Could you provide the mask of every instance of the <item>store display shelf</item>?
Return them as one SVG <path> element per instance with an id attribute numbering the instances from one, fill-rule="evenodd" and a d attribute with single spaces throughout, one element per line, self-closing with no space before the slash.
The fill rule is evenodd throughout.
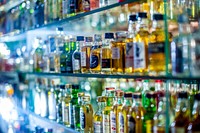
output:
<path id="1" fill-rule="evenodd" d="M 5 4 L 0 6 L 0 12 L 4 12 L 2 11 L 6 12 L 10 10 L 11 8 L 15 7 L 20 4 L 24 1 L 26 0 L 11 0 Z"/>

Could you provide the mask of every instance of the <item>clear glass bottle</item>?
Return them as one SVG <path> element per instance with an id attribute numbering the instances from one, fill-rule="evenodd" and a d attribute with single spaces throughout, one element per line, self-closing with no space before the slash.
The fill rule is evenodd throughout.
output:
<path id="1" fill-rule="evenodd" d="M 41 113 L 41 105 L 40 102 L 41 104 L 41 100 L 40 96 L 41 90 L 40 86 L 41 82 L 40 79 L 36 79 L 35 87 L 34 96 L 35 97 L 34 100 L 34 113 L 38 115 L 42 114 Z"/>
<path id="2" fill-rule="evenodd" d="M 81 132 L 84 133 L 93 133 L 93 110 L 92 106 L 90 102 L 90 96 L 88 95 L 86 95 L 82 97 L 83 103 L 83 104 L 80 109 L 80 118 Z"/>
<path id="3" fill-rule="evenodd" d="M 42 107 L 41 108 L 40 115 L 43 117 L 47 117 L 48 115 L 48 96 L 47 83 L 47 79 L 42 79 L 41 90 L 40 95 L 41 103 Z"/>
<path id="4" fill-rule="evenodd" d="M 70 43 L 69 41 L 70 50 L 67 55 L 66 62 L 66 72 L 69 73 L 73 73 L 73 69 L 72 58 L 73 54 L 76 49 L 76 43 L 75 38 L 71 37 L 70 37 Z"/>
<path id="5" fill-rule="evenodd" d="M 73 54 L 72 57 L 73 71 L 73 73 L 81 73 L 81 47 L 83 46 L 84 40 L 84 36 L 77 36 L 76 41 L 76 49 Z"/>
<path id="6" fill-rule="evenodd" d="M 122 109 L 120 110 L 118 116 L 119 114 L 118 119 L 119 124 L 118 131 L 120 133 L 127 133 L 128 131 L 128 118 L 127 116 L 131 107 L 132 103 L 132 93 L 128 92 L 124 93 L 124 102 L 122 106 Z"/>
<path id="7" fill-rule="evenodd" d="M 127 32 L 123 31 L 121 32 L 116 32 L 116 40 L 112 42 L 111 51 L 112 49 L 112 73 L 115 74 L 120 74 L 124 73 L 124 68 L 125 64 L 124 55 L 125 44 L 125 40 L 127 36 Z"/>
<path id="8" fill-rule="evenodd" d="M 148 48 L 149 34 L 148 30 L 148 26 L 147 13 L 143 12 L 139 12 L 137 15 L 138 20 L 137 25 L 137 32 L 133 41 L 134 41 L 134 74 L 137 74 L 142 75 L 147 73 L 147 69 L 148 53 L 147 55 Z"/>
<path id="9" fill-rule="evenodd" d="M 133 51 L 134 53 L 133 46 L 133 38 L 135 37 L 136 29 L 136 22 L 137 20 L 136 15 L 130 15 L 129 18 L 128 33 L 126 41 L 125 50 L 125 72 L 126 74 L 130 74 L 133 73 L 134 66 L 133 62 L 134 64 Z"/>
<path id="10" fill-rule="evenodd" d="M 90 57 L 90 73 L 100 73 L 101 69 L 101 61 L 100 54 L 102 43 L 102 36 L 99 34 L 95 34 L 94 37 L 94 42 L 91 48 Z"/>
<path id="11" fill-rule="evenodd" d="M 122 107 L 123 101 L 123 95 L 124 95 L 123 91 L 117 90 L 115 92 L 115 101 L 111 109 L 110 114 L 110 121 L 111 129 L 111 133 L 118 133 L 119 131 L 117 130 L 119 126 L 118 115 Z"/>

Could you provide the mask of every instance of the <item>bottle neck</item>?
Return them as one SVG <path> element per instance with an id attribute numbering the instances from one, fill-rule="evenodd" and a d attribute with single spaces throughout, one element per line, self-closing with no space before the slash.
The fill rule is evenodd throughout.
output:
<path id="1" fill-rule="evenodd" d="M 148 20 L 147 19 L 143 19 L 139 21 L 138 22 L 137 26 L 136 31 L 143 30 L 148 31 Z"/>
<path id="2" fill-rule="evenodd" d="M 114 41 L 114 39 L 105 39 L 105 40 L 102 45 L 104 47 L 105 47 L 109 48 L 112 41 Z"/>
<path id="3" fill-rule="evenodd" d="M 153 21 L 153 27 L 152 25 L 153 29 L 162 29 L 163 31 L 164 27 L 164 23 L 163 20 L 158 20 L 160 21 Z"/>
<path id="4" fill-rule="evenodd" d="M 200 101 L 199 100 L 195 100 L 192 113 L 193 116 L 200 116 Z"/>
<path id="5" fill-rule="evenodd" d="M 177 104 L 176 107 L 176 112 L 186 112 L 188 109 L 188 100 L 185 98 L 178 98 Z"/>
<path id="6" fill-rule="evenodd" d="M 133 21 L 129 21 L 128 32 L 128 38 L 133 38 L 135 34 L 136 28 L 136 23 Z"/>
<path id="7" fill-rule="evenodd" d="M 80 49 L 83 45 L 84 41 L 77 41 L 76 44 L 76 50 L 79 51 L 80 51 Z"/>
<path id="8" fill-rule="evenodd" d="M 107 103 L 107 106 L 113 106 L 113 97 L 108 97 L 107 101 L 106 105 Z"/>
<path id="9" fill-rule="evenodd" d="M 162 98 L 159 98 L 158 108 L 158 112 L 161 112 L 166 110 L 166 101 L 164 97 L 160 97 Z"/>
<path id="10" fill-rule="evenodd" d="M 191 33 L 191 28 L 189 24 L 188 23 L 180 24 L 179 22 L 179 34 L 187 34 Z"/>
<path id="11" fill-rule="evenodd" d="M 137 107 L 142 106 L 142 100 L 139 98 L 134 98 L 133 101 L 133 105 L 131 106 L 135 107 L 136 106 Z"/>
<path id="12" fill-rule="evenodd" d="M 116 100 L 117 104 L 119 105 L 123 104 L 123 100 L 122 97 L 117 97 Z"/>
<path id="13" fill-rule="evenodd" d="M 70 42 L 70 51 L 75 51 L 76 49 L 76 42 Z"/>
<path id="14" fill-rule="evenodd" d="M 63 51 L 67 53 L 68 52 L 70 51 L 70 46 L 69 42 L 65 42 L 64 45 L 63 49 L 64 47 Z"/>
<path id="15" fill-rule="evenodd" d="M 124 105 L 129 106 L 133 105 L 132 104 L 132 98 L 125 98 L 124 103 Z"/>

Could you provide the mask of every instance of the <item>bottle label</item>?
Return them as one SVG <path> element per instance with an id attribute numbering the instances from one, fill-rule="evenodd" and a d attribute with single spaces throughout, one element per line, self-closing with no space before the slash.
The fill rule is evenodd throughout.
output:
<path id="1" fill-rule="evenodd" d="M 113 47 L 112 50 L 112 59 L 120 59 L 120 49 L 116 47 Z"/>
<path id="2" fill-rule="evenodd" d="M 84 129 L 85 127 L 85 115 L 83 109 L 81 107 L 80 112 L 80 121 L 81 129 Z"/>
<path id="3" fill-rule="evenodd" d="M 119 113 L 119 125 L 120 133 L 124 133 L 124 118 L 122 113 Z"/>
<path id="4" fill-rule="evenodd" d="M 135 125 L 136 127 L 135 123 L 136 125 L 134 118 L 132 116 L 128 116 L 128 132 L 131 133 L 135 133 L 136 132 L 135 127 L 136 129 Z"/>
<path id="5" fill-rule="evenodd" d="M 132 42 L 130 43 L 126 43 L 126 54 L 125 58 L 126 62 L 125 60 L 126 64 L 125 65 L 126 68 L 131 67 L 133 67 L 133 61 L 134 63 L 133 58 L 133 43 Z"/>
<path id="6" fill-rule="evenodd" d="M 102 68 L 111 68 L 111 59 L 102 59 L 102 63 L 101 61 L 102 65 Z"/>
<path id="7" fill-rule="evenodd" d="M 90 0 L 84 0 L 83 8 L 84 6 L 83 10 L 86 11 L 90 11 Z"/>
<path id="8" fill-rule="evenodd" d="M 66 106 L 64 102 L 62 102 L 62 110 L 63 114 L 62 112 L 63 116 L 63 122 L 69 123 L 69 106 Z"/>
<path id="9" fill-rule="evenodd" d="M 109 133 L 110 131 L 110 119 L 109 115 L 103 115 L 103 133 Z"/>
<path id="10" fill-rule="evenodd" d="M 74 115 L 72 114 L 74 114 L 73 110 L 73 106 L 70 102 L 70 107 L 69 114 L 70 118 L 69 116 L 70 120 L 70 124 L 73 129 L 74 127 Z"/>
<path id="11" fill-rule="evenodd" d="M 175 127 L 171 128 L 171 133 L 185 133 L 185 129 L 182 127 Z"/>
<path id="12" fill-rule="evenodd" d="M 97 121 L 95 122 L 94 123 L 94 133 L 102 133 L 102 122 Z"/>
<path id="13" fill-rule="evenodd" d="M 96 68 L 98 66 L 99 60 L 98 56 L 96 55 L 91 55 L 90 62 L 90 68 Z"/>
<path id="14" fill-rule="evenodd" d="M 73 62 L 74 60 L 74 66 L 73 67 L 74 71 L 76 71 L 80 70 L 80 64 L 79 60 L 74 59 Z"/>
<path id="15" fill-rule="evenodd" d="M 145 59 L 146 61 L 145 54 L 145 46 L 143 42 L 137 42 L 139 43 L 135 43 L 134 48 L 134 68 L 146 68 L 146 64 Z"/>
<path id="16" fill-rule="evenodd" d="M 86 52 L 81 52 L 81 65 L 82 67 L 86 67 Z"/>
<path id="17" fill-rule="evenodd" d="M 165 51 L 165 43 L 163 42 L 159 42 L 161 43 L 149 43 L 148 46 L 148 52 L 149 54 L 160 53 L 164 53 Z"/>
<path id="18" fill-rule="evenodd" d="M 116 133 L 116 116 L 114 112 L 112 111 L 111 110 L 110 116 L 111 126 L 110 124 L 111 128 L 111 133 Z"/>
<path id="19" fill-rule="evenodd" d="M 76 127 L 80 121 L 80 107 L 79 107 L 75 105 L 73 107 L 73 113 L 74 117 L 73 115 L 74 119 L 74 122 L 75 128 L 79 128 L 81 127 Z"/>

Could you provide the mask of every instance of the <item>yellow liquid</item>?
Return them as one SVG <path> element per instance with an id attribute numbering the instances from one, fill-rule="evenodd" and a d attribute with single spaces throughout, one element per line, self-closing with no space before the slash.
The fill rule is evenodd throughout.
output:
<path id="1" fill-rule="evenodd" d="M 106 74 L 110 74 L 112 70 L 112 52 L 110 48 L 102 48 L 101 58 L 102 60 L 101 65 L 102 65 L 101 69 L 101 73 Z"/>
<path id="2" fill-rule="evenodd" d="M 106 106 L 103 111 L 103 133 L 110 133 L 110 126 L 111 128 L 110 123 L 110 118 L 111 106 Z"/>
<path id="3" fill-rule="evenodd" d="M 119 113 L 119 126 L 120 132 L 118 133 L 128 133 L 128 117 L 127 116 L 131 107 L 132 106 L 123 106 L 120 112 Z M 124 121 L 123 122 L 121 121 L 122 119 L 121 120 L 122 116 Z"/>
<path id="4" fill-rule="evenodd" d="M 128 38 L 126 39 L 125 54 L 125 72 L 126 74 L 130 74 L 133 73 L 134 67 L 133 61 L 134 63 L 133 56 L 133 38 Z"/>
<path id="5" fill-rule="evenodd" d="M 95 62 L 91 62 L 91 60 L 89 61 L 93 64 L 90 64 L 90 72 L 93 73 L 100 73 L 101 69 L 101 65 L 100 54 L 100 50 L 102 49 L 99 48 L 91 50 L 91 55 L 90 60 L 92 56 L 93 57 L 94 56 L 96 58 L 98 59 L 93 61 Z"/>
<path id="6" fill-rule="evenodd" d="M 90 57 L 91 47 L 89 46 L 83 46 L 81 49 L 81 53 L 82 51 L 81 56 L 81 72 L 84 73 L 89 73 L 90 67 Z"/>

